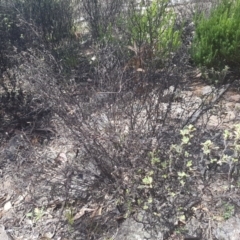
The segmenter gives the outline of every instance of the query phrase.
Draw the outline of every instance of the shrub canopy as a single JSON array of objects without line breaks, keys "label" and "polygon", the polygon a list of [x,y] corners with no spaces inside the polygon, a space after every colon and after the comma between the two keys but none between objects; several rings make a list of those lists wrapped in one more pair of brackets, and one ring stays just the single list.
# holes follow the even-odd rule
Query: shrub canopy
[{"label": "shrub canopy", "polygon": [[195,36],[192,46],[191,54],[194,61],[197,65],[201,66],[205,66],[209,68],[213,68],[220,69],[224,68],[226,65],[233,69],[239,68],[240,62],[240,1],[238,0],[234,1],[222,0],[217,7],[212,10],[209,17],[208,17],[203,13],[195,18],[196,29]]}]

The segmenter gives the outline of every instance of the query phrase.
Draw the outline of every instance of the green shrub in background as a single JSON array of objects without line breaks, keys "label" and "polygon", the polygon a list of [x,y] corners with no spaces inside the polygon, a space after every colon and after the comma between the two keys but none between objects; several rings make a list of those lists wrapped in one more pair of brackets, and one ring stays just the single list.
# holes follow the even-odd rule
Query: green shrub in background
[{"label": "green shrub in background", "polygon": [[201,67],[202,66],[209,68],[213,68],[220,71],[226,66],[230,67],[231,70],[235,70],[239,69],[240,65],[240,0],[223,0],[210,12],[210,16],[208,17],[204,14],[198,15],[195,20],[196,30],[194,39],[192,45],[191,52],[192,58],[197,65]]},{"label": "green shrub in background", "polygon": [[181,37],[181,30],[174,29],[176,16],[172,9],[167,8],[169,1],[167,0],[153,0],[150,5],[142,4],[136,7],[132,4],[129,8],[129,14],[127,26],[127,30],[129,37],[130,43],[131,45],[135,44],[139,46],[146,44],[151,47],[155,56],[161,53],[161,57],[164,58],[168,57],[170,53],[178,49],[181,44],[180,35]]}]

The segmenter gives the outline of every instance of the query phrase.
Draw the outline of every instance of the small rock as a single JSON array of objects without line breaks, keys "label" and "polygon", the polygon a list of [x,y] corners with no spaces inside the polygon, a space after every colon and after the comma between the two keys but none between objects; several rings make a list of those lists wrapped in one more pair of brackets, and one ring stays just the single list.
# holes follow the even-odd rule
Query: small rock
[{"label": "small rock", "polygon": [[13,240],[13,238],[5,231],[5,227],[2,225],[0,225],[0,240]]},{"label": "small rock", "polygon": [[212,91],[213,93],[213,88],[210,86],[206,86],[204,87],[203,87],[201,91],[202,93],[202,95],[207,95],[211,93]]},{"label": "small rock", "polygon": [[240,238],[240,217],[238,216],[231,218],[228,220],[219,224],[217,228],[213,231],[215,236],[217,239],[232,240],[239,240]]},{"label": "small rock", "polygon": [[12,206],[11,201],[7,201],[4,205],[4,209],[3,207],[4,211],[5,212],[6,212],[12,208]]},{"label": "small rock", "polygon": [[[161,233],[161,227],[159,227],[157,235],[156,233],[154,234],[147,230],[144,225],[141,221],[138,222],[132,218],[127,218],[120,227],[117,235],[115,238],[115,240],[144,240],[148,239],[155,240],[164,240],[163,235],[164,229]],[[139,215],[137,218],[140,220],[144,213],[139,213]]]},{"label": "small rock", "polygon": [[233,95],[229,97],[229,100],[232,101],[236,102],[240,102],[240,94],[235,94],[237,95]]}]

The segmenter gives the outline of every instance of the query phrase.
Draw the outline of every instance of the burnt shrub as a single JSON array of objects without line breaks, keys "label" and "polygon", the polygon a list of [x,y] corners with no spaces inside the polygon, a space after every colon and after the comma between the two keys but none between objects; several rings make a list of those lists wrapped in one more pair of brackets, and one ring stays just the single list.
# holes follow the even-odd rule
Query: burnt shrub
[{"label": "burnt shrub", "polygon": [[[36,127],[51,126],[50,119],[53,115],[58,134],[64,136],[67,150],[70,144],[77,154],[61,168],[61,178],[57,179],[54,175],[46,171],[53,167],[56,174],[59,168],[43,155],[39,157],[46,165],[40,161],[36,161],[41,170],[49,177],[43,176],[45,184],[50,187],[41,193],[46,199],[62,197],[66,202],[73,200],[80,205],[90,203],[104,207],[92,214],[80,219],[81,224],[77,227],[77,220],[72,224],[83,240],[90,236],[94,239],[99,239],[103,233],[102,228],[108,228],[108,223],[123,220],[138,212],[143,212],[144,217],[141,221],[155,232],[159,231],[159,226],[166,226],[165,236],[176,227],[176,222],[184,221],[192,214],[191,209],[198,201],[199,192],[195,185],[197,180],[205,180],[202,174],[208,167],[201,169],[200,153],[203,133],[211,111],[203,124],[200,120],[196,128],[193,124],[217,102],[208,96],[201,100],[186,90],[192,80],[187,74],[189,70],[188,63],[188,46],[167,44],[166,38],[162,40],[168,56],[163,56],[164,64],[154,64],[154,58],[144,58],[148,53],[146,48],[149,43],[148,34],[144,32],[146,39],[140,42],[136,28],[131,38],[116,42],[106,36],[104,41],[97,41],[91,47],[91,53],[85,57],[90,65],[81,64],[80,71],[86,79],[84,83],[73,80],[63,84],[66,76],[61,64],[65,61],[69,73],[78,63],[78,50],[73,58],[70,53],[75,47],[63,39],[52,52],[45,40],[40,47],[30,48],[15,54],[13,59],[17,64],[9,70],[4,83],[10,82],[10,85],[2,84],[6,94],[2,99],[10,102],[5,109],[9,123],[21,122],[17,126],[20,130],[33,132]],[[140,23],[146,28],[151,21],[136,11]],[[165,32],[178,42],[178,33],[175,39],[172,24],[170,30]],[[147,14],[156,14],[157,6],[153,5]],[[31,25],[26,23],[27,29],[31,29]],[[91,69],[91,76],[88,80],[89,69]],[[43,33],[40,27],[39,36]],[[135,51],[135,57],[130,51]],[[116,212],[119,216],[113,218]],[[67,45],[69,50],[64,51]],[[85,224],[89,221],[93,224]]]},{"label": "burnt shrub", "polygon": [[28,24],[32,24],[36,26],[41,33],[46,43],[53,44],[57,44],[63,39],[68,37],[73,34],[74,28],[73,16],[71,4],[71,1],[55,0],[35,0],[37,1],[32,0],[20,1],[16,0],[14,3],[15,7],[22,15],[24,19]]},{"label": "burnt shrub", "polygon": [[[156,222],[175,228],[173,221],[170,216],[176,214],[178,208],[184,206],[186,199],[192,197],[191,192],[192,179],[184,176],[190,173],[190,164],[194,165],[195,161],[186,160],[183,155],[179,156],[176,149],[171,146],[181,144],[181,137],[180,130],[184,127],[186,122],[191,123],[191,116],[195,110],[202,107],[196,105],[193,111],[187,106],[191,99],[182,99],[178,92],[184,89],[187,84],[184,79],[188,57],[184,54],[184,49],[178,52],[166,68],[160,72],[146,72],[123,70],[124,66],[118,46],[109,44],[98,48],[95,53],[96,58],[94,64],[95,68],[93,81],[88,83],[88,90],[84,93],[89,96],[89,101],[83,101],[79,92],[81,86],[76,86],[76,94],[67,93],[63,96],[67,109],[62,108],[58,110],[59,117],[64,121],[71,131],[71,135],[79,147],[79,153],[82,164],[91,169],[92,175],[96,175],[96,180],[90,184],[89,188],[96,197],[96,202],[106,194],[113,200],[112,211],[117,208],[125,219],[136,211],[144,210],[146,219],[151,214],[146,223],[153,226],[154,230],[158,228]],[[167,204],[170,194],[178,195],[171,201],[171,206]],[[104,219],[112,214],[110,210],[98,218]],[[164,202],[166,207],[160,209],[165,222],[157,214]],[[176,67],[172,66],[174,61],[182,63]],[[187,194],[180,195],[180,189]],[[182,147],[189,151],[187,144]],[[91,166],[95,166],[97,170],[92,170]]]},{"label": "burnt shrub", "polygon": [[0,42],[0,69],[1,73],[9,67],[10,67],[12,61],[9,57],[14,50],[14,46],[17,47],[23,44],[22,33],[22,32],[19,26],[20,23],[17,16],[17,12],[12,8],[11,9],[11,4],[8,2],[0,1],[0,33],[1,37]]},{"label": "burnt shrub", "polygon": [[[0,108],[0,117],[1,121],[0,130],[1,134],[8,134],[4,136],[10,137],[15,134],[15,130],[22,131],[31,135],[40,129],[43,129],[50,124],[51,115],[51,104],[45,99],[43,95],[38,93],[38,89],[39,85],[37,83],[43,72],[43,64],[40,60],[36,69],[34,63],[35,61],[32,52],[37,54],[37,50],[27,50],[11,56],[15,62],[15,66],[8,69],[4,72],[1,78],[0,87],[1,94],[0,97],[1,101]],[[51,67],[51,71],[55,72],[56,66],[52,65]],[[45,72],[45,82],[48,75],[50,74]],[[30,74],[34,72],[34,75]]]},{"label": "burnt shrub", "polygon": [[89,26],[91,34],[93,39],[99,41],[99,40],[103,40],[106,38],[111,39],[113,36],[113,29],[116,24],[117,18],[124,7],[124,0],[109,1],[91,0],[85,0],[81,2],[82,6],[81,10],[82,9],[86,20]]}]

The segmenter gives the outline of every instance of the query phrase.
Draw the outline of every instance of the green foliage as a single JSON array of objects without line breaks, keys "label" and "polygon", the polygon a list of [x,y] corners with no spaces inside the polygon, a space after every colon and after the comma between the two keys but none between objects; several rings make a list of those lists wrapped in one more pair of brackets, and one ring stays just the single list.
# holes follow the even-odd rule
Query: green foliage
[{"label": "green foliage", "polygon": [[31,212],[27,213],[26,216],[32,219],[35,223],[42,219],[42,218],[46,213],[44,210],[43,206],[41,209],[37,208],[36,208]]},{"label": "green foliage", "polygon": [[154,173],[148,173],[150,174],[142,179],[143,184],[148,185],[149,185],[150,188],[152,188],[153,177],[152,179],[151,175]]},{"label": "green foliage", "polygon": [[168,4],[169,0],[154,0],[149,6],[145,6],[145,4],[140,4],[139,9],[135,8],[130,5],[129,16],[127,20],[127,31],[129,36],[130,42],[129,44],[133,45],[135,42],[137,46],[141,46],[144,44],[148,44],[152,48],[152,52],[156,55],[161,55],[162,59],[168,57],[171,52],[177,50],[181,44],[180,37],[181,31],[174,29],[175,19],[175,14],[173,10],[167,9]]},{"label": "green foliage", "polygon": [[155,165],[155,164],[160,162],[160,160],[157,156],[158,152],[153,152],[155,151],[151,152],[150,151],[149,155],[151,159],[151,164],[154,165]]},{"label": "green foliage", "polygon": [[68,208],[67,210],[66,208],[65,215],[68,223],[71,227],[74,223],[74,213],[72,208]]},{"label": "green foliage", "polygon": [[[220,147],[215,144],[210,140],[205,141],[202,145],[202,149],[203,153],[206,158],[210,159],[210,163],[216,163],[221,166],[221,165],[226,164],[229,166],[228,179],[229,177],[229,181],[234,173],[238,175],[238,171],[239,171],[236,166],[237,166],[239,162],[240,152],[240,124],[236,124],[231,131],[227,130],[224,131],[223,136],[224,143],[224,147],[225,148],[220,151]],[[217,151],[218,151],[219,154],[216,158],[215,154],[213,153]],[[232,154],[228,154],[228,152],[232,152]],[[236,170],[237,172],[234,171]]]},{"label": "green foliage", "polygon": [[174,159],[183,159],[183,166],[182,171],[178,171],[178,178],[181,185],[184,186],[187,178],[188,178],[192,170],[192,165],[193,165],[191,157],[193,157],[189,154],[188,150],[188,146],[192,145],[191,144],[191,140],[194,136],[193,134],[196,129],[195,128],[193,125],[190,125],[184,128],[185,129],[180,130],[181,137],[181,143],[178,145],[172,145],[170,149],[170,155],[171,159],[170,161],[171,163],[174,162]]},{"label": "green foliage", "polygon": [[99,23],[97,27],[96,25],[97,31],[97,35],[95,32],[94,36],[95,40],[99,43],[105,44],[112,43],[119,43],[119,35],[118,37],[115,33],[115,25],[113,23],[109,22],[107,22],[103,27],[103,25]]},{"label": "green foliage", "polygon": [[202,76],[205,80],[211,84],[220,84],[224,83],[225,79],[229,72],[229,68],[230,67],[226,66],[222,69],[220,69],[218,70],[213,68],[213,67],[209,69],[204,66],[200,68],[202,75]]},{"label": "green foliage", "polygon": [[224,205],[224,209],[223,216],[224,220],[228,220],[229,218],[233,216],[235,210],[234,206],[228,203],[225,203]]},{"label": "green foliage", "polygon": [[223,69],[226,65],[233,69],[240,67],[240,14],[239,16],[240,8],[240,0],[232,1],[226,0],[222,0],[211,12],[209,17],[202,13],[195,18],[196,29],[191,51],[192,57],[195,63],[200,66],[205,66],[208,68],[213,68],[219,70]]},{"label": "green foliage", "polygon": [[[181,139],[179,144],[172,144],[167,152],[168,159],[164,161],[160,160],[159,156],[160,152],[155,150],[149,153],[149,158],[151,165],[150,169],[145,169],[140,171],[136,174],[140,177],[143,184],[137,188],[141,189],[153,189],[155,184],[157,173],[159,171],[163,172],[161,174],[162,179],[166,179],[170,180],[172,175],[177,174],[178,182],[181,187],[184,187],[196,169],[196,166],[194,166],[194,158],[191,152],[190,148],[191,148],[196,129],[193,125],[190,125],[179,131],[180,133]],[[231,130],[225,130],[223,133],[224,148],[221,149],[218,145],[209,139],[202,143],[201,142],[203,156],[205,159],[209,159],[209,164],[215,163],[220,166],[223,164],[227,164],[229,167],[229,182],[231,179],[232,175],[236,169],[234,169],[237,165],[239,160],[240,154],[240,124],[235,124]],[[174,196],[175,192],[170,188],[168,190],[170,195]],[[233,153],[231,155],[227,154],[229,151]],[[176,170],[177,166],[178,171],[174,173]]]}]

